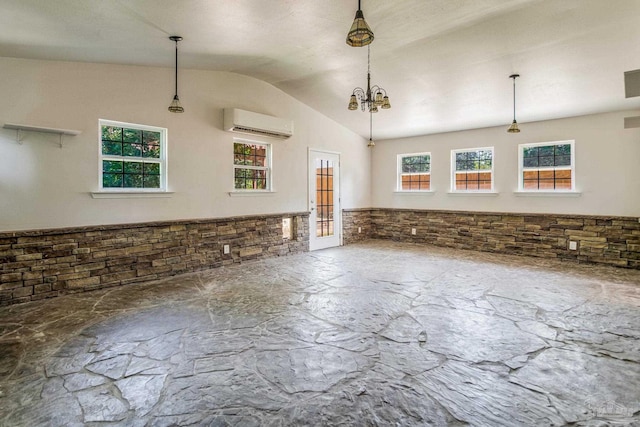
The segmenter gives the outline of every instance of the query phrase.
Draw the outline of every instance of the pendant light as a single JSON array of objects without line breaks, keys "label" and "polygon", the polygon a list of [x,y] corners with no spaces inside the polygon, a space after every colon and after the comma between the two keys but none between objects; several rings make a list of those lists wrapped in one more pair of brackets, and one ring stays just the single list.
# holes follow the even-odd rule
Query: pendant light
[{"label": "pendant light", "polygon": [[184,109],[181,105],[178,95],[178,42],[182,40],[182,37],[178,36],[170,36],[169,39],[175,42],[175,92],[174,97],[168,109],[171,113],[183,113]]},{"label": "pendant light", "polygon": [[349,46],[356,47],[360,47],[368,45],[373,41],[374,35],[364,18],[364,16],[360,6],[360,0],[358,0],[358,9],[356,13],[355,18],[346,38],[346,42]]},{"label": "pendant light", "polygon": [[372,148],[375,146],[375,142],[372,139],[372,123],[373,113],[374,112],[370,111],[370,134],[369,141],[367,145],[368,148]]},{"label": "pendant light", "polygon": [[515,88],[515,79],[521,76],[518,74],[513,74],[508,77],[512,79],[513,79],[513,121],[511,125],[506,132],[511,133],[518,133],[520,132],[517,121],[516,121]]}]

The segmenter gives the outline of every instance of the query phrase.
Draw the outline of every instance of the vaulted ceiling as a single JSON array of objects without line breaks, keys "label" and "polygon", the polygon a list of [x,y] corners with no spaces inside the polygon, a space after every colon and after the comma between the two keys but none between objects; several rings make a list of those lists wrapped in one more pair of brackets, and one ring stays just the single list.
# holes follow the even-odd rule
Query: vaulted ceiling
[{"label": "vaulted ceiling", "polygon": [[[640,68],[640,0],[362,0],[362,10],[376,37],[370,46],[372,82],[386,88],[393,107],[373,115],[375,140],[499,125],[507,127],[512,118],[512,82],[508,76],[517,72],[517,116],[523,130],[527,122],[609,111],[640,108],[640,98],[625,99],[623,72]],[[347,110],[348,97],[356,86],[366,86],[367,48],[352,48],[344,42],[358,5],[355,0],[0,0],[0,56],[12,57],[173,67],[173,44],[167,37],[178,34],[184,38],[180,45],[180,67],[234,72],[264,80],[363,136],[369,137],[369,113]],[[183,96],[183,102],[188,108],[188,97]]]}]

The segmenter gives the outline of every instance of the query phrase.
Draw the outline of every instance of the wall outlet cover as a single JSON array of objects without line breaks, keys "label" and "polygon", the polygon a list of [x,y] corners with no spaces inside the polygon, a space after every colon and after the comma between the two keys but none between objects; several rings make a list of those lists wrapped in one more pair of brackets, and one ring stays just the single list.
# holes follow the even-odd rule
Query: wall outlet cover
[{"label": "wall outlet cover", "polygon": [[227,255],[228,254],[230,253],[230,244],[229,246],[228,244],[223,246],[223,254]]},{"label": "wall outlet cover", "polygon": [[416,228],[412,228],[411,230],[411,234],[414,235],[416,235]]},{"label": "wall outlet cover", "polygon": [[577,250],[577,241],[570,241],[569,244],[569,250]]}]

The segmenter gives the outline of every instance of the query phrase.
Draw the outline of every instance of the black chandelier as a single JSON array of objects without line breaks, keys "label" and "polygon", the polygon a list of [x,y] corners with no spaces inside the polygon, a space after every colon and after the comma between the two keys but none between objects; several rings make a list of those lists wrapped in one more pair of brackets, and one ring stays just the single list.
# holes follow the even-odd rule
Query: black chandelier
[{"label": "black chandelier", "polygon": [[387,109],[391,108],[390,101],[385,89],[377,85],[371,86],[370,65],[370,47],[368,46],[368,59],[367,63],[368,67],[367,74],[367,88],[365,90],[357,86],[352,92],[348,106],[348,110],[357,110],[359,103],[362,111],[368,110],[371,113],[378,113],[378,107],[382,109]]}]

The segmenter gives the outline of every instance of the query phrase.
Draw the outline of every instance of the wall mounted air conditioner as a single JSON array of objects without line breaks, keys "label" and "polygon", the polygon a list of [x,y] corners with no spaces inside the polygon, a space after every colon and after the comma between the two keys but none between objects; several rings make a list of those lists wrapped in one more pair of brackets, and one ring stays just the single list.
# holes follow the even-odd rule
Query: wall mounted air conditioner
[{"label": "wall mounted air conditioner", "polygon": [[270,137],[284,139],[293,136],[293,121],[284,119],[234,108],[228,108],[224,110],[224,130],[241,133]]}]

